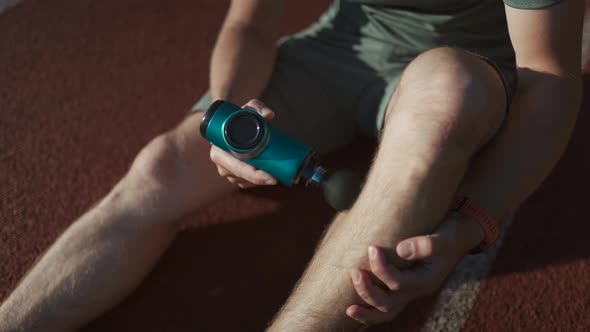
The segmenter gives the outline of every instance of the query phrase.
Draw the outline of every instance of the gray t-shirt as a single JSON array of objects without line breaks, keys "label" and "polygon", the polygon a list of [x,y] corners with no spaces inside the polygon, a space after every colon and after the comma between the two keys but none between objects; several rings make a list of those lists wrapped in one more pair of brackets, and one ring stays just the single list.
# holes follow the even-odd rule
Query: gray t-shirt
[{"label": "gray t-shirt", "polygon": [[512,48],[508,32],[504,4],[516,8],[530,9],[547,7],[556,3],[561,0],[376,0],[336,0],[335,4],[342,16],[347,21],[362,27],[360,31],[363,36],[368,36],[363,40],[370,44],[370,38],[376,38],[388,41],[394,48],[411,52],[417,52],[444,45],[463,48],[489,58],[500,64],[508,65],[514,61],[514,52]]},{"label": "gray t-shirt", "polygon": [[[407,7],[424,8],[433,7],[435,8],[461,5],[467,3],[475,3],[475,1],[453,0],[440,0],[442,1],[422,0],[371,0],[348,0],[351,2],[380,5],[404,6]],[[537,9],[547,7],[552,5],[562,0],[502,0],[505,4],[511,7],[523,9]]]},{"label": "gray t-shirt", "polygon": [[555,4],[561,0],[504,0],[505,4],[511,7],[522,9],[537,9],[547,7],[552,5]]}]

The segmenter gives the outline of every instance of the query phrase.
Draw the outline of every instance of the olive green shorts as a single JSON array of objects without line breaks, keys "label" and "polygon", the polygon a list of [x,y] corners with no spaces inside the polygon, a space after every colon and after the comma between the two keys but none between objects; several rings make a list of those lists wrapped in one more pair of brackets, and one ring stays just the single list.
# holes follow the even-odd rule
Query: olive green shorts
[{"label": "olive green shorts", "polygon": [[[418,55],[432,46],[415,47],[396,42],[395,36],[383,38],[375,32],[374,24],[365,20],[367,6],[336,2],[317,22],[302,32],[282,39],[279,44],[278,55],[271,80],[260,99],[277,113],[272,125],[298,138],[323,153],[333,151],[345,146],[360,136],[370,136],[379,139],[380,131],[389,99],[404,69]],[[495,68],[503,79],[509,99],[515,84],[514,64],[508,59],[499,61],[492,56],[478,50],[466,49],[483,58]],[[212,101],[207,92],[192,110],[206,110]],[[510,55],[511,50],[505,50]]]}]

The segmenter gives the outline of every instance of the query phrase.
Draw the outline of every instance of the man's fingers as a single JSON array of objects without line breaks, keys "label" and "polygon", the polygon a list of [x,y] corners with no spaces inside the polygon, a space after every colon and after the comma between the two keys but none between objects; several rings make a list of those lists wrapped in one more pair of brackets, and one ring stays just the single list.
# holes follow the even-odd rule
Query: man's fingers
[{"label": "man's fingers", "polygon": [[374,285],[366,271],[358,269],[351,270],[351,276],[354,287],[361,298],[368,304],[383,312],[389,312],[392,308],[392,299],[391,294],[380,288]]},{"label": "man's fingers", "polygon": [[347,316],[363,324],[367,325],[371,325],[380,323],[385,322],[391,319],[391,314],[382,312],[374,309],[368,309],[358,305],[351,305],[346,311]]},{"label": "man's fingers", "polygon": [[396,250],[397,254],[403,259],[408,260],[421,260],[439,256],[446,254],[448,250],[453,248],[452,244],[447,243],[446,236],[438,233],[435,234],[413,237],[402,241],[397,245]]},{"label": "man's fingers", "polygon": [[275,114],[268,106],[261,101],[257,99],[252,99],[242,107],[244,108],[248,108],[254,110],[260,114],[265,120],[271,120],[274,118]]},{"label": "man's fingers", "polygon": [[276,179],[267,173],[239,160],[227,152],[215,146],[212,146],[211,158],[213,162],[223,169],[231,173],[224,176],[232,175],[243,179],[254,184],[261,185],[272,185],[276,184]]},{"label": "man's fingers", "polygon": [[257,185],[247,182],[240,182],[236,185],[241,189],[247,189],[255,187]]},{"label": "man's fingers", "polygon": [[387,260],[382,249],[378,247],[374,246],[369,246],[368,250],[369,262],[371,270],[376,277],[380,280],[391,290],[399,290],[401,281],[400,275],[400,271],[395,267],[387,262]]},{"label": "man's fingers", "polygon": [[346,315],[359,322],[366,325],[373,325],[385,322],[390,321],[396,316],[406,307],[407,301],[405,302],[400,301],[396,307],[394,311],[386,313],[380,311],[376,309],[368,309],[358,305],[352,305],[346,309]]},{"label": "man's fingers", "polygon": [[225,176],[228,181],[229,182],[233,184],[237,185],[241,182],[240,181],[237,177],[233,176]]},{"label": "man's fingers", "polygon": [[228,170],[221,166],[217,165],[217,170],[219,175],[223,177],[228,177],[232,175],[232,173],[228,171]]},{"label": "man's fingers", "polygon": [[[369,246],[369,261],[371,272],[385,284],[389,289],[397,291],[402,290],[413,290],[417,288],[421,288],[426,276],[423,272],[423,267],[420,265],[414,266],[404,270],[397,269],[396,267],[388,263],[382,249],[374,246]],[[373,247],[376,252],[371,252]]]},{"label": "man's fingers", "polygon": [[237,186],[242,189],[246,189],[251,188],[256,186],[256,185],[234,176],[227,176],[226,178],[228,181],[229,182],[236,185]]},{"label": "man's fingers", "polygon": [[[222,176],[227,178],[229,182],[235,184],[241,188],[249,188],[255,185],[273,185],[277,183],[277,179],[267,173],[252,166],[236,158],[229,153],[216,146],[213,145],[210,152],[210,158],[217,166],[218,173]],[[271,120],[274,116],[274,112],[260,100],[252,99],[243,107],[251,109],[259,113],[267,120]]]},{"label": "man's fingers", "polygon": [[396,252],[402,259],[411,260],[420,260],[429,259],[434,257],[449,256],[454,255],[458,252],[462,252],[461,250],[464,239],[466,231],[465,226],[457,224],[455,219],[447,217],[439,227],[435,230],[433,234],[413,237],[404,240],[399,243],[396,248]]},{"label": "man's fingers", "polygon": [[[421,262],[407,269],[401,270],[388,263],[384,254],[383,249],[373,246],[369,246],[369,262],[372,273],[390,289],[394,291],[396,298],[403,298],[404,294],[408,293],[415,294],[426,294],[436,289],[437,284],[434,282],[437,278],[439,274],[439,265],[435,264],[429,264]],[[374,248],[375,252],[373,253],[371,248]]]}]

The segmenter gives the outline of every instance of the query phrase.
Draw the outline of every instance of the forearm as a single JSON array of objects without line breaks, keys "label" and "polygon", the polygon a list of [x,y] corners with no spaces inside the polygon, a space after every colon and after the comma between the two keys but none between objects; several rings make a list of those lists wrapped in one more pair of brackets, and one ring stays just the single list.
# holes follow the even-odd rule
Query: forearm
[{"label": "forearm", "polygon": [[[139,198],[146,194],[148,185],[144,181],[145,188],[132,188],[120,185],[99,204],[83,216],[69,228],[64,233],[32,269],[15,290],[0,307],[0,331],[60,331],[73,330],[101,314],[120,301],[138,285],[176,234],[176,229],[171,227],[167,231],[161,227],[156,229],[146,222],[145,214],[160,214],[156,211],[148,211],[150,206],[157,206]],[[139,204],[131,204],[134,200]]]},{"label": "forearm", "polygon": [[581,101],[581,78],[575,74],[569,77],[561,77],[525,70],[520,71],[520,87],[503,127],[491,142],[472,162],[469,169],[460,186],[459,192],[467,195],[490,212],[497,220],[502,220],[540,186],[559,160],[568,142],[574,127]]},{"label": "forearm", "polygon": [[260,98],[271,77],[277,51],[275,38],[260,32],[253,28],[230,23],[226,23],[221,31],[214,49],[211,61],[210,82],[210,88],[213,99],[226,99],[238,104],[242,104],[253,98]]}]

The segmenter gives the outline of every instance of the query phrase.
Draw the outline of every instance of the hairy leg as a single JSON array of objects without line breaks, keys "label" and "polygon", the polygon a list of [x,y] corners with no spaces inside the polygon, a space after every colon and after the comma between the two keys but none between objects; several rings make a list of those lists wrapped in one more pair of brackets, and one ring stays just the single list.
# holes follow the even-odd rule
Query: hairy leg
[{"label": "hairy leg", "polygon": [[271,327],[272,331],[343,331],[355,329],[358,325],[345,315],[346,308],[353,303],[361,303],[350,281],[349,272],[352,268],[368,268],[367,247],[372,244],[388,249],[391,261],[400,266],[400,259],[394,256],[396,243],[408,237],[431,232],[445,216],[460,182],[468,168],[470,159],[484,144],[490,140],[501,125],[506,107],[506,100],[501,80],[491,66],[475,56],[457,49],[441,48],[426,52],[414,60],[406,70],[389,105],[381,145],[359,198],[345,216],[332,224],[311,263],[289,300]]},{"label": "hairy leg", "polygon": [[209,200],[235,188],[218,175],[214,165],[209,159],[210,144],[200,137],[198,130],[202,112],[188,117],[176,128],[152,140],[139,154],[128,172],[104,199],[70,226],[49,249],[0,308],[0,331],[54,331],[73,330],[104,312],[127,296],[141,281],[154,265],[176,234],[181,216],[194,209],[201,207]]}]

